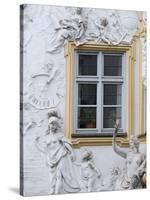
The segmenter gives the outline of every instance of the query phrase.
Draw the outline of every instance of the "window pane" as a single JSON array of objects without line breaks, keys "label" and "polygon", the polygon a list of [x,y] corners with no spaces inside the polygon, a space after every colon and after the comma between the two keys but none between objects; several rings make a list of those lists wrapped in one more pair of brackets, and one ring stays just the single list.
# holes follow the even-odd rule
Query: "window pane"
[{"label": "window pane", "polygon": [[122,56],[120,55],[104,55],[104,76],[121,76],[122,72]]},{"label": "window pane", "polygon": [[92,108],[94,107],[81,107],[79,108],[78,109],[78,128],[96,128],[96,107]]},{"label": "window pane", "polygon": [[115,122],[116,124],[116,119],[119,119],[119,127],[121,127],[121,108],[108,107],[104,107],[103,110],[103,128],[114,128]]},{"label": "window pane", "polygon": [[78,104],[81,105],[96,105],[97,97],[97,85],[95,84],[79,84],[78,91]]},{"label": "window pane", "polygon": [[122,85],[120,84],[104,84],[104,105],[121,105],[121,99],[122,91],[121,93]]},{"label": "window pane", "polygon": [[79,75],[95,76],[97,75],[97,55],[79,55]]}]

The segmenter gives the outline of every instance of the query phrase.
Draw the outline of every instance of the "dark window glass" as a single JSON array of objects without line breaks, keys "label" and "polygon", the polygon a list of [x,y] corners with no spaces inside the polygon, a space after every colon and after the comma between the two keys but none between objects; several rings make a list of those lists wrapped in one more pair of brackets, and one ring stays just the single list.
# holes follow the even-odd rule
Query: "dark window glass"
[{"label": "dark window glass", "polygon": [[121,76],[122,74],[122,56],[120,55],[104,55],[104,76]]},{"label": "dark window glass", "polygon": [[121,88],[122,88],[121,84],[104,84],[104,105],[121,105],[121,93],[122,95]]},{"label": "dark window glass", "polygon": [[79,107],[78,110],[78,128],[96,128],[96,107]]},{"label": "dark window glass", "polygon": [[78,91],[78,104],[81,105],[96,105],[97,97],[97,85],[95,84],[79,84]]},{"label": "dark window glass", "polygon": [[103,110],[103,127],[106,128],[114,128],[114,126],[116,122],[117,119],[119,119],[119,127],[121,127],[121,108],[111,107],[104,107]]},{"label": "dark window glass", "polygon": [[79,75],[95,76],[97,75],[97,55],[79,55]]}]

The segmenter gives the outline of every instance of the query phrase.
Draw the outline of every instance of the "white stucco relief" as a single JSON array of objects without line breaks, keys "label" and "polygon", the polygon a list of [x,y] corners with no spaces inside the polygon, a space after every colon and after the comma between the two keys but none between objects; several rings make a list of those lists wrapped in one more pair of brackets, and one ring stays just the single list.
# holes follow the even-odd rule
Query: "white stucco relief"
[{"label": "white stucco relief", "polygon": [[[75,41],[76,45],[78,45],[81,43],[79,42],[85,39],[83,37],[87,28],[87,17],[85,17],[85,20],[82,16],[82,8],[75,8],[74,11],[74,13],[67,18],[63,18],[58,21],[58,25],[55,29],[53,36],[49,42],[49,47],[46,51],[46,52],[51,53],[56,53],[60,52],[63,45],[65,41],[70,40],[71,40]],[[67,9],[66,10],[67,12]]]},{"label": "white stucco relief", "polygon": [[143,12],[143,14],[139,16],[139,20],[138,35],[139,33],[142,49],[142,75],[144,83],[145,88],[146,90],[147,82],[146,78],[147,70],[147,30],[146,32],[147,19],[146,12]]},{"label": "white stucco relief", "polygon": [[[41,187],[52,194],[61,193],[112,190],[120,189],[119,180],[123,180],[123,176],[127,174],[119,165],[126,165],[127,160],[121,158],[114,153],[112,148],[108,147],[99,147],[87,147],[87,152],[84,154],[79,148],[79,154],[64,137],[63,128],[56,135],[46,131],[51,116],[47,120],[47,113],[49,109],[54,108],[60,109],[61,116],[64,116],[64,103],[65,87],[64,83],[65,79],[65,74],[64,43],[69,40],[74,41],[77,46],[90,41],[100,44],[116,45],[125,44],[130,44],[137,29],[138,20],[136,11],[127,11],[105,10],[82,8],[46,7],[40,6],[38,9],[33,5],[25,11],[27,27],[24,31],[25,40],[22,49],[26,56],[24,68],[27,72],[24,77],[24,92],[23,96],[24,108],[24,130],[25,142],[31,150],[25,149],[31,157],[24,158],[31,166],[33,161],[37,162],[37,157],[40,157],[37,166],[38,170],[41,169],[42,173],[36,172],[35,180],[42,176],[37,185],[33,185],[32,177],[25,175],[25,182],[27,176],[26,191],[27,195],[29,191],[28,186],[31,183],[32,188],[36,190],[35,194],[39,194]],[[60,172],[67,174],[69,170],[72,178],[69,186],[63,184],[63,179]],[[38,147],[44,140],[45,150],[41,159]],[[143,49],[143,66],[146,66],[146,50]],[[49,169],[46,175],[50,178],[43,178],[43,171]],[[105,165],[101,162],[106,155],[110,158],[105,161]],[[26,164],[25,168],[32,173],[33,169]],[[88,159],[85,157],[86,153],[93,155]],[[72,170],[77,172],[77,176],[73,177]],[[60,154],[55,153],[57,148],[60,149]],[[143,45],[146,44],[145,39],[142,38]],[[65,181],[69,181],[68,175]],[[132,160],[136,159],[133,154]],[[60,124],[60,117],[58,117],[58,120]],[[63,121],[60,126],[63,127]],[[112,160],[117,161],[114,164]],[[46,166],[45,163],[45,156],[46,158]],[[144,69],[143,78],[145,72]],[[107,174],[105,170],[109,172]]]},{"label": "white stucco relief", "polygon": [[[136,13],[131,13],[129,16],[126,12],[120,13],[117,11],[111,11],[103,16],[99,16],[97,15],[93,18],[88,17],[90,13],[91,14],[96,10],[94,9],[90,9],[86,12],[86,16],[83,16],[83,10],[85,9],[79,8],[75,8],[75,9],[74,13],[69,15],[69,18],[64,18],[60,20],[58,18],[57,24],[59,25],[53,30],[55,30],[52,37],[49,41],[49,48],[47,48],[46,52],[51,53],[57,53],[61,51],[65,41],[71,40],[74,41],[77,46],[85,43],[89,41],[94,41],[98,43],[105,43],[109,45],[112,45],[127,44],[131,43],[133,36],[136,33],[137,29],[137,25],[138,21]],[[91,31],[90,28],[90,24],[93,24]],[[128,25],[129,21],[131,25]],[[56,18],[57,20],[57,15]]]},{"label": "white stucco relief", "polygon": [[139,151],[139,145],[140,143],[138,138],[136,135],[132,135],[130,138],[129,143],[129,149],[127,152],[122,150],[121,148],[117,146],[116,141],[116,137],[118,130],[118,123],[116,123],[115,130],[113,136],[112,143],[114,151],[120,156],[125,159],[125,164],[124,168],[120,173],[119,169],[117,173],[118,176],[114,184],[116,190],[127,189],[131,189],[142,188],[144,183],[143,182],[143,176],[145,176],[146,170],[146,155],[145,155]]},{"label": "white stucco relief", "polygon": [[55,107],[59,104],[61,99],[63,96],[63,94],[61,90],[61,84],[59,80],[57,79],[60,79],[61,73],[59,69],[55,67],[54,66],[53,62],[49,62],[42,67],[39,73],[32,74],[31,78],[31,82],[29,85],[28,91],[27,96],[28,94],[28,100],[32,106],[33,106],[38,109],[47,109],[51,107]]},{"label": "white stucco relief", "polygon": [[56,194],[68,192],[69,193],[75,192],[79,192],[80,190],[80,186],[78,182],[79,180],[76,179],[76,176],[73,163],[75,159],[75,155],[72,147],[70,143],[64,136],[61,129],[61,118],[59,115],[57,110],[53,109],[51,109],[48,114],[48,119],[49,123],[48,128],[48,132],[42,137],[40,136],[36,137],[36,139],[35,143],[38,149],[42,152],[43,152],[46,157],[46,162],[49,168],[50,178],[50,194]]},{"label": "white stucco relief", "polygon": [[[46,155],[47,159],[47,163],[50,169],[50,193],[53,194],[63,193],[64,191],[69,192],[87,192],[109,190],[114,190],[131,189],[142,188],[144,183],[143,182],[143,177],[146,172],[146,164],[145,155],[139,152],[139,142],[138,138],[134,134],[130,139],[130,146],[128,152],[121,150],[116,144],[116,135],[118,131],[118,124],[116,124],[113,137],[112,143],[114,151],[120,156],[124,158],[125,160],[123,169],[121,169],[117,166],[114,166],[107,178],[107,181],[104,180],[104,177],[101,171],[95,164],[92,151],[84,148],[81,152],[81,161],[79,161],[74,151],[70,142],[65,139],[62,132],[62,124],[61,126],[62,119],[59,114],[58,110],[54,109],[48,112],[49,128],[47,133],[43,137],[39,136],[36,137],[36,144],[38,149]],[[72,175],[73,169],[75,174],[75,172],[80,172],[74,176]],[[69,165],[67,169],[65,165]],[[66,187],[66,182],[68,186]],[[67,177],[68,172],[69,176]]]},{"label": "white stucco relief", "polygon": [[88,192],[96,191],[100,191],[104,188],[103,177],[101,172],[100,169],[98,169],[94,162],[93,154],[90,150],[83,148],[85,149],[81,151],[81,161],[79,162],[75,161],[74,164],[80,168],[78,169],[80,173],[79,181],[81,178],[81,187],[83,191]]}]

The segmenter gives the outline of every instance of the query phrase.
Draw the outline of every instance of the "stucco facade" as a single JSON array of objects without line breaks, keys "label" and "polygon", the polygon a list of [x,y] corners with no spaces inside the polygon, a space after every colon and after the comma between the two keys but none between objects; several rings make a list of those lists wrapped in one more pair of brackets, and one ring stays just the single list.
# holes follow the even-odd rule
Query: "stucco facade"
[{"label": "stucco facade", "polygon": [[[146,154],[146,114],[145,116],[146,108],[145,101],[146,95],[146,12],[115,10],[109,10],[94,8],[82,8],[62,7],[39,5],[25,5],[20,7],[21,13],[21,85],[21,150],[22,154],[21,165],[21,193],[26,196],[50,194],[51,185],[50,180],[49,166],[47,164],[45,153],[40,152],[36,145],[36,138],[44,136],[48,129],[48,112],[52,109],[57,109],[62,119],[61,123],[63,135],[73,143],[73,150],[76,156],[76,161],[81,162],[82,152],[85,148],[91,152],[93,156],[92,161],[96,167],[100,170],[102,183],[103,187],[92,191],[110,190],[114,190],[111,182],[112,172],[115,167],[123,170],[126,160],[115,153],[112,147],[112,137],[98,137],[85,139],[81,138],[73,140],[71,135],[71,131],[68,131],[69,123],[74,123],[69,121],[73,113],[70,109],[71,100],[67,99],[72,89],[70,86],[71,82],[72,73],[68,71],[67,67],[71,66],[74,59],[73,57],[68,57],[68,51],[73,49],[68,47],[69,43],[73,43],[75,49],[79,49],[90,44],[92,49],[95,44],[97,49],[102,46],[105,48],[124,48],[129,47],[129,60],[127,75],[131,71],[132,77],[127,77],[128,82],[124,96],[128,103],[128,107],[124,112],[127,136],[123,141],[119,143],[122,149],[126,152],[129,150],[128,145],[131,135],[138,135],[140,142],[140,147],[139,151],[143,154]],[[76,177],[80,187],[80,192],[87,192],[84,186],[84,182],[80,174],[81,170],[81,166],[75,166],[74,169],[77,175]],[[101,28],[102,24],[98,24],[103,17],[108,23]],[[59,192],[63,194],[68,192]]]}]

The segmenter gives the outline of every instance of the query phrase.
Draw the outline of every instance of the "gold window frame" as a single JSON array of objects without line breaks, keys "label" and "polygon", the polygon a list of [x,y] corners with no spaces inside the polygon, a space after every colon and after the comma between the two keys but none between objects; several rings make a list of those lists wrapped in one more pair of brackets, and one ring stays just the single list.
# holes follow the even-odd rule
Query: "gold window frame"
[{"label": "gold window frame", "polygon": [[127,131],[126,136],[117,136],[117,144],[123,147],[128,147],[129,143],[129,138],[134,132],[134,74],[134,68],[135,60],[137,63],[136,56],[136,49],[138,45],[139,53],[138,65],[140,86],[139,89],[139,108],[140,124],[139,122],[140,140],[141,142],[145,142],[144,123],[144,89],[142,75],[141,70],[142,72],[142,49],[140,43],[140,39],[135,38],[131,45],[118,45],[114,46],[105,44],[100,44],[89,42],[85,44],[79,45],[81,46],[76,46],[74,42],[68,41],[65,45],[64,52],[66,63],[65,79],[66,79],[65,86],[66,84],[65,97],[65,111],[64,128],[64,132],[65,136],[69,139],[73,146],[78,148],[82,146],[107,146],[112,145],[112,136],[83,137],[79,136],[73,137],[74,133],[73,132],[73,127],[74,119],[73,121],[74,89],[74,78],[73,78],[75,62],[75,57],[74,55],[77,50],[81,52],[83,51],[90,52],[94,51],[122,52],[122,51],[126,53],[126,57],[125,76],[127,87],[127,93],[125,101],[127,111],[128,115],[126,122],[126,129]]}]

